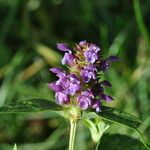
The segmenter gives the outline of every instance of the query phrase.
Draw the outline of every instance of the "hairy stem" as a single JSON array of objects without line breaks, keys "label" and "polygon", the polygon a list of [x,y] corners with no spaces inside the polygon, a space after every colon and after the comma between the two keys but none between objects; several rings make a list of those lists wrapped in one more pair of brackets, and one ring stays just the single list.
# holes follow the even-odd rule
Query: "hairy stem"
[{"label": "hairy stem", "polygon": [[70,131],[70,135],[69,146],[69,150],[74,150],[75,137],[76,133],[76,127],[77,121],[76,120],[72,120],[71,118],[70,123],[70,127],[71,125]]}]

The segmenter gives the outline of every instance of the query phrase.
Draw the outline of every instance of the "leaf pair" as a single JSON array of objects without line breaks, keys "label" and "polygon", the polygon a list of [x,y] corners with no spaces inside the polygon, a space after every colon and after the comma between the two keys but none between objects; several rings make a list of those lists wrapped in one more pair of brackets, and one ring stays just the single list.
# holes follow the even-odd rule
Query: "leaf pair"
[{"label": "leaf pair", "polygon": [[[42,112],[59,112],[63,111],[63,108],[59,105],[53,102],[48,100],[35,98],[31,98],[31,99],[14,103],[0,107],[0,113],[25,113]],[[136,131],[137,131],[140,136],[145,147],[150,150],[149,146],[146,144],[144,140],[142,135],[138,129],[142,122],[140,120],[133,116],[119,110],[112,108],[103,106],[102,108],[102,112],[97,113],[89,112],[85,113],[84,117],[89,117],[95,115],[97,115],[105,120],[106,120],[124,125]]]}]

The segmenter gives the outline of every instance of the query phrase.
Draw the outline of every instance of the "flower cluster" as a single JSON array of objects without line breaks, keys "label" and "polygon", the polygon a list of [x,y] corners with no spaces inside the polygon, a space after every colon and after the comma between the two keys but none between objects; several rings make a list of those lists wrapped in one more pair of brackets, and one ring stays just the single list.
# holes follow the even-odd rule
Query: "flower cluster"
[{"label": "flower cluster", "polygon": [[112,87],[110,86],[112,86],[108,80],[99,81],[99,78],[97,76],[98,73],[102,73],[109,68],[110,62],[116,61],[119,59],[115,56],[111,56],[105,59],[102,58],[102,50],[97,46],[95,44],[89,43],[85,41],[81,41],[75,46],[74,50],[70,50],[72,49],[67,45],[68,44],[62,43],[57,44],[57,48],[65,53],[63,58],[62,60],[62,64],[68,66],[69,70],[70,71],[66,72],[60,68],[51,68],[50,71],[54,73],[55,73],[58,78],[59,79],[55,82],[48,84],[48,87],[54,91],[55,91],[55,95],[57,103],[61,105],[75,105],[82,109],[82,110],[91,109],[95,109],[98,113],[101,109],[101,101],[104,100],[108,102],[110,102],[114,99],[110,96],[105,94],[104,91],[104,86]]}]

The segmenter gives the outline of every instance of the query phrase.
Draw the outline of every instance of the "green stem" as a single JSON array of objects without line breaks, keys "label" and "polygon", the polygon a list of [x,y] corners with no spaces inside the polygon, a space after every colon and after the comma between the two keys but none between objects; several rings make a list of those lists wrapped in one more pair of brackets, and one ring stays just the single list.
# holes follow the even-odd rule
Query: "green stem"
[{"label": "green stem", "polygon": [[75,137],[76,131],[76,126],[77,122],[74,120],[70,120],[70,127],[71,125],[70,131],[70,135],[69,146],[69,150],[74,150]]},{"label": "green stem", "polygon": [[99,150],[100,141],[100,139],[98,143],[96,143],[96,145],[95,150]]}]

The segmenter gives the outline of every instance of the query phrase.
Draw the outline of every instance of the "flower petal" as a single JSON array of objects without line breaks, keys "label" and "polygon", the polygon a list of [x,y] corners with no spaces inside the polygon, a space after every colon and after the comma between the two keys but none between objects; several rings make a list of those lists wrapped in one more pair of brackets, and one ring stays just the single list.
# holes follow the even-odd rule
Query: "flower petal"
[{"label": "flower petal", "polygon": [[56,82],[52,82],[54,83],[49,83],[48,86],[49,88],[56,92],[58,92],[63,91],[63,90],[62,86],[58,85],[56,85]]},{"label": "flower petal", "polygon": [[65,51],[70,52],[71,51],[67,44],[65,43],[57,43],[57,48],[62,51],[67,52]]},{"label": "flower petal", "polygon": [[84,41],[80,41],[79,44],[80,46],[84,46],[82,45],[86,44],[86,40],[82,40]]},{"label": "flower petal", "polygon": [[60,68],[54,67],[56,68],[51,68],[50,71],[54,73],[59,77],[61,76],[65,76],[65,72]]},{"label": "flower petal", "polygon": [[108,60],[113,62],[118,61],[119,61],[119,58],[115,56],[110,56],[109,55]]},{"label": "flower petal", "polygon": [[62,62],[63,65],[66,64],[70,65],[73,64],[75,58],[74,58],[73,54],[67,53],[66,52],[62,60]]},{"label": "flower petal", "polygon": [[58,104],[68,104],[70,100],[69,96],[65,93],[61,92],[56,92],[55,96]]},{"label": "flower petal", "polygon": [[106,101],[109,102],[110,102],[114,99],[110,96],[105,94],[101,94],[101,98]]},{"label": "flower petal", "polygon": [[101,82],[100,83],[100,84],[110,87],[112,87],[111,83],[109,81],[105,80]]},{"label": "flower petal", "polygon": [[92,106],[93,109],[96,109],[96,112],[100,112],[101,110],[100,106],[101,108],[101,102],[98,100],[94,102]]}]

